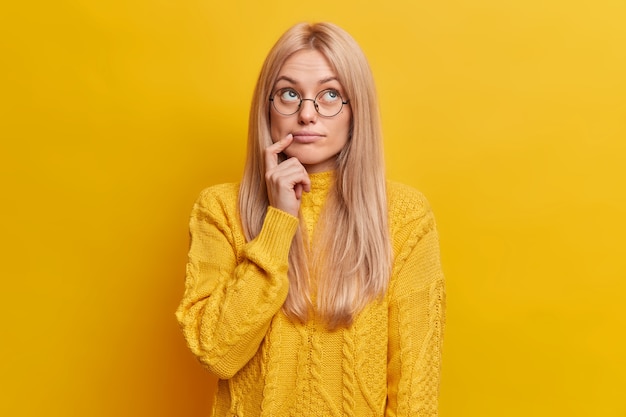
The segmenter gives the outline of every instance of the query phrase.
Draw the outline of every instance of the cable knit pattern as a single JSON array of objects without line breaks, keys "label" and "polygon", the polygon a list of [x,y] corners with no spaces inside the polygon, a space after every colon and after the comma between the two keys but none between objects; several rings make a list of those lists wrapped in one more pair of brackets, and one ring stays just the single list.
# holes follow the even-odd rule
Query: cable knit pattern
[{"label": "cable knit pattern", "polygon": [[[276,396],[273,394],[280,389],[280,359],[278,355],[263,354],[262,352],[261,357],[267,360],[265,380],[262,390],[262,401],[261,405],[262,415],[275,415],[276,401]],[[282,323],[281,320],[274,320],[271,327],[271,330],[266,338],[269,351],[276,350],[280,350],[282,345],[280,339],[282,332],[280,327]]]},{"label": "cable knit pattern", "polygon": [[292,416],[295,417],[306,415],[306,401],[311,398],[311,391],[310,370],[311,354],[308,329],[304,326],[299,326],[297,330],[301,341],[301,343],[297,353],[298,355],[298,361],[296,373],[297,377],[294,401],[295,405],[292,409]]},{"label": "cable knit pattern", "polygon": [[310,174],[311,184],[312,188],[311,192],[303,194],[301,206],[301,211],[306,230],[309,241],[312,241],[315,226],[318,221],[321,212],[324,205],[332,182],[333,176],[331,172]]},{"label": "cable knit pattern", "polygon": [[357,319],[354,325],[357,335],[357,378],[362,395],[369,408],[369,414],[380,416],[384,409],[387,385],[385,378],[381,378],[379,364],[386,362],[387,356],[387,306],[381,302],[370,303]]},{"label": "cable knit pattern", "polygon": [[[388,182],[390,228],[395,262],[386,296],[368,306],[355,318],[352,328],[330,331],[313,318],[305,324],[291,322],[280,310],[288,291],[288,252],[299,223],[296,217],[269,207],[261,233],[254,239],[246,243],[238,216],[236,184],[224,184],[204,189],[194,207],[190,220],[191,241],[184,296],[176,314],[190,349],[209,370],[220,378],[212,416],[235,414],[240,417],[282,416],[408,416],[437,417],[442,336],[445,323],[445,288],[440,264],[438,238],[433,215],[424,197],[412,188]],[[333,173],[311,174],[312,191],[303,195],[301,208],[302,222],[311,240],[333,180]]]},{"label": "cable knit pattern", "polygon": [[354,357],[356,353],[355,348],[354,339],[351,328],[342,330],[344,342],[342,349],[343,356],[342,361],[343,395],[343,414],[346,416],[354,416],[355,400],[355,392],[356,388],[355,379],[355,374]]}]

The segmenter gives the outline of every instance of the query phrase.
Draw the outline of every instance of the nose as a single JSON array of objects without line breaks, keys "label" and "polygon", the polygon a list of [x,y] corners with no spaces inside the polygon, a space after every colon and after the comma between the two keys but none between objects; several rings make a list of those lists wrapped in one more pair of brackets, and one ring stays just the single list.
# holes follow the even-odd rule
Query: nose
[{"label": "nose", "polygon": [[308,124],[316,121],[317,117],[317,112],[315,108],[315,104],[316,104],[314,99],[303,99],[298,113],[299,122],[302,124]]}]

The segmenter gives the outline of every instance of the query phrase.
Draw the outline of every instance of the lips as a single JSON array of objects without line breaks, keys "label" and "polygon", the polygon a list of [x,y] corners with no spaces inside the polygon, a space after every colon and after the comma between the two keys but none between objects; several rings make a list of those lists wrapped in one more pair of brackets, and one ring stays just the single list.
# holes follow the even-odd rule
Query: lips
[{"label": "lips", "polygon": [[325,136],[317,132],[305,131],[292,132],[294,142],[301,143],[312,143],[321,139]]}]

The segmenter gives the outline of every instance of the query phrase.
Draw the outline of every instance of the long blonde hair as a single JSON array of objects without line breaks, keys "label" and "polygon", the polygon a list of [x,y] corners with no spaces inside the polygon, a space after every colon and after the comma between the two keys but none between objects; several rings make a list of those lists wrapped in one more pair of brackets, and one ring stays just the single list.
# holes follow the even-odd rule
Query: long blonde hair
[{"label": "long blonde hair", "polygon": [[[346,145],[338,156],[333,185],[318,224],[312,251],[308,253],[302,235],[302,222],[293,240],[289,255],[289,292],[283,307],[285,314],[294,320],[307,321],[312,310],[331,328],[350,325],[356,314],[370,302],[383,295],[388,287],[391,261],[391,246],[389,234],[382,140],[377,99],[373,78],[367,59],[354,39],[346,32],[333,24],[325,23],[310,24],[302,23],[294,26],[283,34],[268,54],[263,66],[255,89],[250,113],[247,156],[239,197],[240,214],[246,238],[251,241],[261,231],[268,205],[263,150],[273,143],[270,135],[269,98],[279,72],[285,60],[299,50],[315,49],[325,56],[337,74],[338,80],[346,92],[352,114],[351,134]],[[310,272],[308,266],[310,257],[320,267]],[[315,283],[315,307],[312,301],[312,279]]]}]

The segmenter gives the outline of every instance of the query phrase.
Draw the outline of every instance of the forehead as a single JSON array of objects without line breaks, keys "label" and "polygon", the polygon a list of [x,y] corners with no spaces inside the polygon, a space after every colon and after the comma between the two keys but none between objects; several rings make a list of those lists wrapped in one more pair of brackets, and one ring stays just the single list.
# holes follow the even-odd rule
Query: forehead
[{"label": "forehead", "polygon": [[278,79],[285,77],[299,83],[316,82],[338,77],[327,59],[323,54],[316,50],[301,50],[290,56],[283,64],[279,72]]}]

